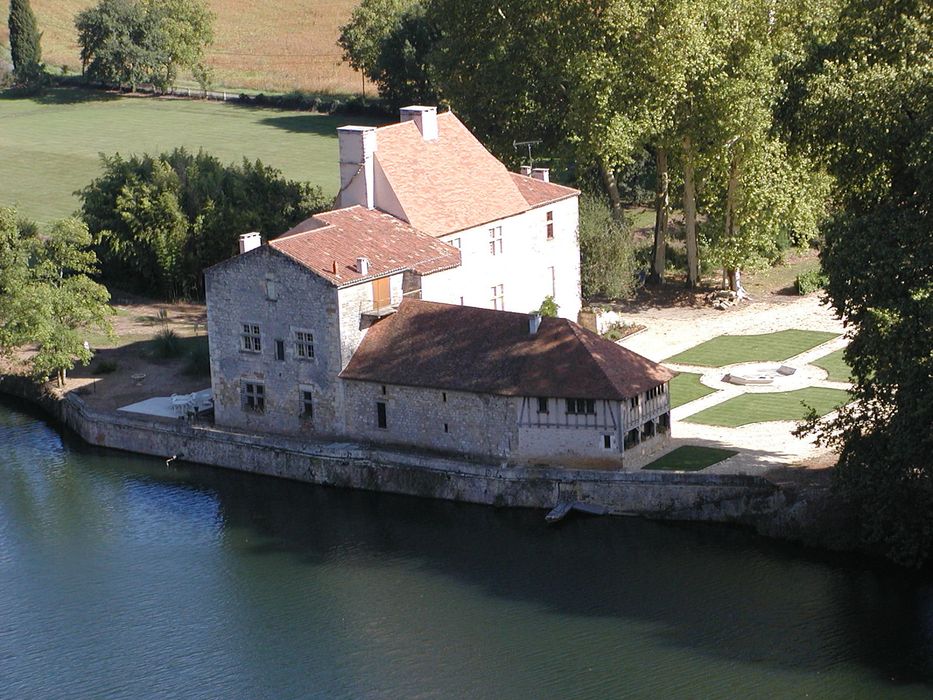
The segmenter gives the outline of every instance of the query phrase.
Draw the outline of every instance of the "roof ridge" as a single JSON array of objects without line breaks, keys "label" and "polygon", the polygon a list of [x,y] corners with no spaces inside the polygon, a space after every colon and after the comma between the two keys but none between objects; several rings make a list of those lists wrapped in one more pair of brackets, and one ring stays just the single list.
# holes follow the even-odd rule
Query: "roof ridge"
[{"label": "roof ridge", "polygon": [[[619,389],[620,393],[626,396],[626,392],[617,386],[606,371],[600,358],[595,357],[593,353],[593,348],[588,344],[594,339],[588,338],[588,333],[592,333],[578,324],[573,322],[568,319],[562,319],[569,325],[574,335],[585,349],[587,357],[590,359],[606,382],[608,384]],[[611,342],[596,335],[595,340],[602,341],[607,343]],[[626,350],[616,344],[620,349]]]}]

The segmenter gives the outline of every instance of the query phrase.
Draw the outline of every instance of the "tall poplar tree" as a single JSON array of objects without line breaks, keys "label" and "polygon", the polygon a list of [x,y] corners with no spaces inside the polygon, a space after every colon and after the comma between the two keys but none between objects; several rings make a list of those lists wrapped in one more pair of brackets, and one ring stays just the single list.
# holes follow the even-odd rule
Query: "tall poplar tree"
[{"label": "tall poplar tree", "polygon": [[41,70],[41,38],[29,0],[10,0],[10,11],[8,20],[11,56],[14,68],[14,76],[20,81],[27,81],[38,74]]}]

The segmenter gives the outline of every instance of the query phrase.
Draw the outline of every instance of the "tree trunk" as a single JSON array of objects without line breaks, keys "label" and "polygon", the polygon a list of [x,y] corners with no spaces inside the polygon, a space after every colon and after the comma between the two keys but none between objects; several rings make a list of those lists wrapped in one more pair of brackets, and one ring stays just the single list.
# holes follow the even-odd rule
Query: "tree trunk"
[{"label": "tree trunk", "polygon": [[654,240],[653,255],[653,270],[647,281],[657,284],[663,283],[666,263],[666,237],[669,215],[669,176],[667,154],[664,149],[659,148],[656,155],[657,179],[656,187]]},{"label": "tree trunk", "polygon": [[[724,235],[727,246],[736,246],[735,235],[735,218],[734,213],[736,192],[738,187],[738,171],[739,165],[738,158],[734,153],[730,161],[729,175],[726,196],[724,224]],[[724,268],[724,287],[735,292],[740,299],[745,298],[747,294],[741,284],[740,269],[737,265],[730,267]]]},{"label": "tree trunk", "polygon": [[618,189],[614,171],[609,167],[603,159],[599,159],[599,169],[601,177],[610,200],[611,210],[614,217],[620,221],[622,218],[622,204],[620,195]]},{"label": "tree trunk", "polygon": [[692,145],[690,137],[685,137],[683,142],[684,150],[684,204],[685,234],[687,258],[687,276],[686,287],[695,288],[699,283],[698,248],[696,225],[696,199]]}]

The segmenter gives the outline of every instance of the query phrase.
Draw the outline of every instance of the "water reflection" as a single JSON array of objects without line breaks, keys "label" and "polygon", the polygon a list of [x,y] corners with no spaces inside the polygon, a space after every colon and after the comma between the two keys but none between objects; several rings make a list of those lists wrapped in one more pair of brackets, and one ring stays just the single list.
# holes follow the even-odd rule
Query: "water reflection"
[{"label": "water reflection", "polygon": [[0,680],[10,678],[30,696],[68,687],[89,695],[147,696],[154,687],[183,694],[233,697],[382,696],[732,696],[754,694],[875,696],[880,692],[928,697],[933,683],[933,585],[928,578],[781,546],[733,529],[618,519],[577,520],[549,529],[540,514],[315,487],[188,465],[168,470],[162,462],[86,447],[0,405],[0,589],[11,593],[0,598]]}]

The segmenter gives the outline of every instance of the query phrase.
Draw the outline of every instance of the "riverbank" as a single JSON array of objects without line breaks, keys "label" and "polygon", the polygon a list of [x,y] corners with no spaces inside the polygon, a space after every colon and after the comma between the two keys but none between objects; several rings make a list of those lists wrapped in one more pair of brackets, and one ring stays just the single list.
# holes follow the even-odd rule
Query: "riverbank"
[{"label": "riverbank", "polygon": [[59,395],[21,376],[0,377],[0,392],[37,404],[59,425],[71,430],[89,444],[148,455],[322,485],[506,507],[548,509],[567,501],[600,504],[612,515],[635,515],[654,519],[727,523],[751,527],[761,535],[837,550],[856,549],[855,528],[845,508],[841,508],[827,488],[775,483],[759,476],[660,472],[620,472],[582,469],[530,468],[481,462],[396,448],[349,442],[295,440],[277,436],[255,435],[178,421],[93,409],[74,393]]}]

